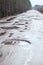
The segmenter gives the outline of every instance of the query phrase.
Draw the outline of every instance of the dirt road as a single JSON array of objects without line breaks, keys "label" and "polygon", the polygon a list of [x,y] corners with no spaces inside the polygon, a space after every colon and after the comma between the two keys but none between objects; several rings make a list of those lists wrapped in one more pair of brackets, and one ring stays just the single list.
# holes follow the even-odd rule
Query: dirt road
[{"label": "dirt road", "polygon": [[[16,17],[11,19],[13,20],[8,19],[10,20],[5,19],[1,20],[0,21],[0,65],[43,65],[43,15],[37,11],[33,10],[29,11],[23,13],[13,17]],[[25,42],[28,41],[30,42]]]}]

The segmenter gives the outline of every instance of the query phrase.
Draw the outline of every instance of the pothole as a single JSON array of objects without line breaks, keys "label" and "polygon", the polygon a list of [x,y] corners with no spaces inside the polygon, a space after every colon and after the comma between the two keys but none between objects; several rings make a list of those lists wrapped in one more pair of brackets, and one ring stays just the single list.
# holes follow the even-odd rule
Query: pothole
[{"label": "pothole", "polygon": [[9,36],[10,37],[14,34],[12,33],[10,33]]},{"label": "pothole", "polygon": [[0,36],[4,35],[6,32],[7,31],[0,28]]},{"label": "pothole", "polygon": [[14,19],[15,18],[17,17],[15,15],[14,17],[8,18],[7,21],[10,21]]},{"label": "pothole", "polygon": [[16,26],[12,26],[14,25],[10,26],[3,26],[0,28],[5,29],[18,29],[20,27]]},{"label": "pothole", "polygon": [[27,42],[28,44],[32,44],[29,40],[21,39],[16,38],[18,39],[13,38],[15,39],[9,39],[2,42],[3,43],[6,45],[12,45],[16,43],[18,40],[18,42],[21,41]]}]

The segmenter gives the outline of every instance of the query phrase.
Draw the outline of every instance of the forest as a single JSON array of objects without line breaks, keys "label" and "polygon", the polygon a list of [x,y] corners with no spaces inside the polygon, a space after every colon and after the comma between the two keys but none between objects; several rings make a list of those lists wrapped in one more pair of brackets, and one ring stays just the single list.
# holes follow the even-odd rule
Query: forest
[{"label": "forest", "polygon": [[30,9],[31,9],[32,6],[30,0],[0,0],[0,18],[3,17],[4,17],[8,16],[13,15],[24,12]]}]

